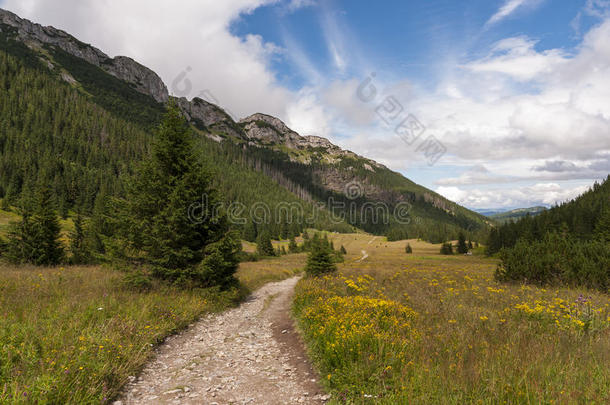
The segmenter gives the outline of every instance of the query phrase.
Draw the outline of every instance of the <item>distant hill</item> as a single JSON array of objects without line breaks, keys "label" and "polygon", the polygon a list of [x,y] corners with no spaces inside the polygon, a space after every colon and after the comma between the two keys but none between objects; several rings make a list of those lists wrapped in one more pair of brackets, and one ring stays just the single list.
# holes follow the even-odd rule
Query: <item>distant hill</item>
[{"label": "distant hill", "polygon": [[505,223],[491,231],[488,243],[488,252],[494,254],[504,247],[513,247],[519,239],[532,241],[542,239],[545,234],[553,232],[568,234],[575,239],[585,241],[594,239],[596,229],[603,219],[610,211],[610,176],[601,183],[596,183],[587,191],[576,198],[549,209],[540,211],[537,216],[529,216],[523,215],[514,223]]},{"label": "distant hill", "polygon": [[536,206],[534,207],[524,208],[520,208],[507,211],[503,212],[499,212],[487,215],[486,216],[495,220],[500,223],[506,222],[510,220],[516,220],[523,217],[527,215],[534,216],[538,215],[548,209],[543,206]]}]

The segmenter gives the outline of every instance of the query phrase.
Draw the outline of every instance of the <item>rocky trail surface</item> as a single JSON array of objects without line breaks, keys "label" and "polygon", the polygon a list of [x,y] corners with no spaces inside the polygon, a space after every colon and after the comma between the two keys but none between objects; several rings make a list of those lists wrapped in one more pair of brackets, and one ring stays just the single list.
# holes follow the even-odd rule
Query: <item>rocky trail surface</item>
[{"label": "rocky trail surface", "polygon": [[270,283],[259,289],[239,307],[219,314],[209,316],[194,324],[182,333],[169,338],[157,350],[154,357],[138,378],[133,379],[116,405],[149,404],[322,404],[330,398],[320,390],[317,377],[306,357],[302,344],[289,315],[291,299],[298,276],[280,282]]}]

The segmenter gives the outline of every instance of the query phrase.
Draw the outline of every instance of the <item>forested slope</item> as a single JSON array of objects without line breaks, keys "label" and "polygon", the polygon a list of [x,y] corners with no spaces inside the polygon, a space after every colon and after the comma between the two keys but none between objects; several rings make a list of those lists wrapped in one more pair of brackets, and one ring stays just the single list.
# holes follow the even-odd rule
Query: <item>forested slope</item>
[{"label": "forested slope", "polygon": [[[0,192],[5,207],[19,204],[20,198],[31,190],[33,183],[42,179],[52,187],[55,201],[63,217],[71,210],[91,214],[97,198],[123,193],[121,177],[130,173],[134,164],[146,155],[165,108],[164,99],[176,103],[192,126],[202,158],[216,176],[216,186],[223,192],[227,204],[238,202],[245,204],[245,225],[240,220],[236,228],[252,227],[251,207],[256,203],[268,204],[271,215],[266,226],[276,234],[292,220],[283,214],[276,214],[279,203],[301,203],[298,227],[311,226],[336,230],[351,230],[348,224],[394,239],[418,237],[437,242],[455,238],[460,231],[466,231],[471,239],[481,239],[489,228],[485,218],[456,204],[373,161],[336,147],[323,138],[301,136],[288,129],[278,119],[261,114],[252,122],[245,119],[236,123],[219,107],[199,99],[189,100],[168,97],[166,88],[155,73],[125,57],[110,58],[98,50],[52,27],[41,27],[0,9],[0,38],[2,98],[0,102]],[[278,135],[273,141],[252,136],[259,126]],[[290,148],[284,136],[288,132],[306,144],[300,149]],[[361,188],[355,197],[347,194],[346,189],[354,183]],[[332,221],[328,209],[314,209],[314,205],[330,208],[331,201],[336,202]],[[275,121],[271,126],[259,117],[268,117]],[[136,77],[146,77],[146,83],[132,77],[134,68]],[[152,85],[157,91],[147,92]]]},{"label": "forested slope", "polygon": [[504,281],[525,281],[540,284],[560,284],[589,287],[605,291],[610,290],[610,175],[602,184],[596,183],[591,189],[577,198],[546,211],[535,217],[526,217],[516,222],[511,222],[491,231],[488,244],[488,254],[499,252],[502,261],[496,273],[497,278]]}]

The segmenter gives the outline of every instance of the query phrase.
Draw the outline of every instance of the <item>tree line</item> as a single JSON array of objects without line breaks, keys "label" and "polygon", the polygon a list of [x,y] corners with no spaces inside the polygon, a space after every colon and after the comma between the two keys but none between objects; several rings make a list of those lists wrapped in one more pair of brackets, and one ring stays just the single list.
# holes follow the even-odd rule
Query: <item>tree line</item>
[{"label": "tree line", "polygon": [[540,284],[551,283],[586,286],[606,291],[610,288],[610,175],[601,183],[595,183],[589,190],[573,200],[563,203],[548,210],[535,217],[527,216],[515,222],[511,221],[491,230],[487,244],[487,255],[499,253],[502,262],[495,273],[498,279],[506,281],[524,280]]}]

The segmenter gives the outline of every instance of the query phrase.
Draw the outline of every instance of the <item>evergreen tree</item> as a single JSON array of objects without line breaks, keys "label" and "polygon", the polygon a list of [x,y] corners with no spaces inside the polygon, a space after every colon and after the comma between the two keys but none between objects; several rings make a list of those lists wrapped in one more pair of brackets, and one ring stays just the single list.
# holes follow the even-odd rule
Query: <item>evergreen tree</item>
[{"label": "evergreen tree", "polygon": [[605,208],[602,212],[598,221],[595,227],[595,237],[603,242],[610,242],[610,208]]},{"label": "evergreen tree", "polygon": [[460,232],[458,237],[458,241],[457,252],[461,254],[464,254],[468,252],[468,245],[467,245],[465,236],[463,232]]},{"label": "evergreen tree", "polygon": [[29,263],[37,265],[58,265],[63,258],[63,248],[59,240],[60,234],[60,226],[58,217],[52,206],[52,199],[50,189],[43,184],[39,189],[34,204],[34,208],[31,212],[30,204],[25,201],[21,221],[12,225],[9,234],[9,240],[7,256],[11,261],[18,263]]},{"label": "evergreen tree", "polygon": [[271,242],[271,239],[268,232],[264,230],[259,236],[257,240],[257,253],[262,256],[275,256],[275,251]]},{"label": "evergreen tree", "polygon": [[405,248],[405,253],[410,254],[412,253],[412,248],[410,244],[411,243],[407,243],[406,247]]},{"label": "evergreen tree", "polygon": [[344,246],[342,244],[340,248],[340,253],[344,255],[348,253],[347,252]]},{"label": "evergreen tree", "polygon": [[[214,262],[219,260],[217,250],[205,250],[208,245],[222,241],[228,230],[228,222],[225,214],[217,210],[218,198],[200,161],[193,152],[191,141],[192,134],[180,112],[171,104],[157,133],[150,158],[140,165],[135,175],[127,183],[127,199],[115,200],[118,210],[118,215],[114,225],[118,230],[118,237],[113,246],[115,254],[132,260],[143,260],[153,265],[155,276],[172,281],[189,279],[195,282],[202,282],[202,275],[192,270],[211,254],[216,258],[208,260]],[[208,275],[206,279],[216,279]]]},{"label": "evergreen tree", "polygon": [[218,241],[210,244],[205,247],[205,257],[198,267],[198,271],[186,278],[189,281],[193,280],[197,281],[197,285],[205,287],[218,286],[225,289],[237,285],[237,280],[234,276],[239,264],[238,256],[242,248],[241,241],[234,232],[229,232]]},{"label": "evergreen tree", "polygon": [[87,245],[86,234],[84,227],[82,216],[79,213],[74,220],[74,230],[70,234],[70,251],[72,255],[71,260],[73,264],[87,264],[91,259],[90,251]]},{"label": "evergreen tree", "polygon": [[283,218],[281,223],[280,226],[280,239],[283,240],[288,239],[290,235],[290,228],[285,218]]},{"label": "evergreen tree", "polygon": [[334,271],[337,269],[333,259],[329,244],[325,243],[324,239],[319,238],[316,234],[311,242],[311,249],[307,259],[307,262],[305,270],[308,275],[315,276]]},{"label": "evergreen tree", "polygon": [[453,247],[450,241],[445,243],[443,243],[440,250],[440,253],[444,255],[452,255],[453,253]]},{"label": "evergreen tree", "polygon": [[251,221],[246,224],[243,234],[244,241],[245,240],[250,242],[254,242],[257,240],[258,234],[257,225],[255,222]]}]

